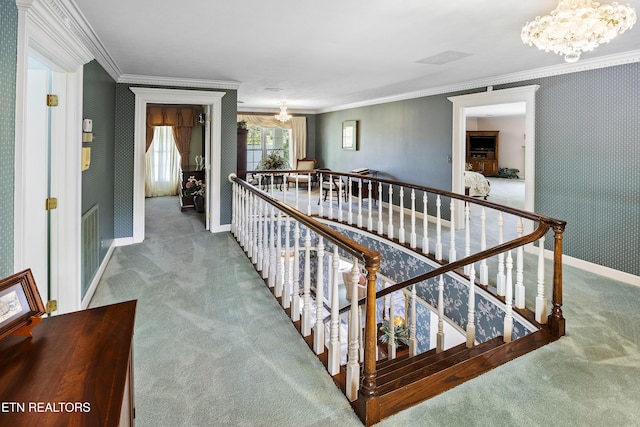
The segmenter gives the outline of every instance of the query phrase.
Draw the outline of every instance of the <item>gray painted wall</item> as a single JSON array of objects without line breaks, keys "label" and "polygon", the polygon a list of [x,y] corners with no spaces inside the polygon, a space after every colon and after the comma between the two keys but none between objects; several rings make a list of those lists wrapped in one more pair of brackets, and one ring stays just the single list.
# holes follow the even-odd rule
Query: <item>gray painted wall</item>
[{"label": "gray painted wall", "polygon": [[[536,179],[535,206],[538,213],[565,220],[568,224],[564,238],[564,254],[635,275],[640,275],[640,153],[640,63],[630,64],[503,85],[494,89],[537,84],[541,86],[536,95]],[[384,176],[443,189],[451,189],[451,165],[446,161],[451,152],[452,104],[445,98],[461,93],[452,93],[322,114],[317,117],[316,155],[323,166],[343,172],[358,167],[367,167],[384,171]],[[351,152],[340,150],[341,121],[351,119],[360,120],[360,150]],[[466,93],[486,90],[480,88]]]},{"label": "gray painted wall", "polygon": [[16,84],[17,38],[17,10],[15,1],[9,0],[0,0],[0,184],[0,237],[0,277],[5,277],[14,273],[14,255],[13,251],[14,239],[14,171],[15,149],[15,118]]},{"label": "gray painted wall", "polygon": [[[114,186],[115,192],[114,215],[114,238],[132,237],[133,233],[133,166],[135,122],[135,95],[129,88],[133,86],[142,86],[118,83],[116,87],[116,103],[115,116],[116,120],[115,143],[115,175]],[[192,88],[196,90],[209,90],[227,93],[222,99],[222,152],[220,176],[221,182],[220,205],[220,216],[222,224],[227,224],[231,222],[231,185],[228,179],[228,175],[236,170],[237,137],[236,133],[237,123],[237,90]],[[175,89],[187,90],[191,88],[177,87]]]},{"label": "gray painted wall", "polygon": [[115,122],[115,95],[116,83],[102,67],[94,60],[84,66],[83,75],[83,118],[93,119],[94,142],[82,144],[91,148],[91,161],[90,168],[82,173],[82,210],[83,214],[97,203],[99,204],[99,227],[100,237],[104,243],[100,250],[100,262],[102,262],[114,237],[114,166]]}]

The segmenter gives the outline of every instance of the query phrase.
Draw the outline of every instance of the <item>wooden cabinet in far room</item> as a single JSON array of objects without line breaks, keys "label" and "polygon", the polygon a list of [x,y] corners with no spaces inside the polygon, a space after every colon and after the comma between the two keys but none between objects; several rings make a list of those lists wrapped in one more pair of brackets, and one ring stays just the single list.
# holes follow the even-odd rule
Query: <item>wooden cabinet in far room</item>
[{"label": "wooden cabinet in far room", "polygon": [[498,176],[499,169],[498,162],[498,153],[499,131],[466,131],[466,162],[471,164],[472,170],[487,176]]},{"label": "wooden cabinet in far room", "polygon": [[184,192],[187,181],[190,176],[194,176],[196,180],[201,180],[205,183],[205,170],[196,170],[196,166],[191,166],[186,170],[182,170],[180,176],[181,181],[179,191],[179,197],[181,212],[189,208],[193,208],[194,206],[193,198],[190,196],[185,196]]}]

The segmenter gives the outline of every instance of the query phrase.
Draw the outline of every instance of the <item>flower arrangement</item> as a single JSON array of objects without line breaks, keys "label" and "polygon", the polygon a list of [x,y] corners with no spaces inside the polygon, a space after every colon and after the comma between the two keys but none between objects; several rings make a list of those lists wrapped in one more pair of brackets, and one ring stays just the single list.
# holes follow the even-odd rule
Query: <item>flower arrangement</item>
[{"label": "flower arrangement", "polygon": [[[393,321],[394,335],[394,340],[397,346],[398,345],[402,344],[407,345],[409,344],[408,330],[405,325],[404,319],[400,316],[396,316]],[[390,322],[385,319],[380,329],[382,333],[380,340],[383,343],[388,344],[390,340],[390,335],[391,331]]]},{"label": "flower arrangement", "polygon": [[194,176],[190,176],[187,181],[185,185],[185,189],[183,193],[186,196],[193,197],[198,196],[205,197],[205,185],[202,180],[197,180]]},{"label": "flower arrangement", "polygon": [[472,163],[468,162],[469,163],[465,163],[465,170],[468,171],[473,171],[473,167]]},{"label": "flower arrangement", "polygon": [[242,120],[237,122],[237,129],[246,130],[247,130],[248,127],[247,122],[246,120]]},{"label": "flower arrangement", "polygon": [[280,154],[276,152],[272,152],[266,156],[262,158],[262,159],[257,169],[264,170],[269,170],[286,169],[287,163],[285,159]]}]

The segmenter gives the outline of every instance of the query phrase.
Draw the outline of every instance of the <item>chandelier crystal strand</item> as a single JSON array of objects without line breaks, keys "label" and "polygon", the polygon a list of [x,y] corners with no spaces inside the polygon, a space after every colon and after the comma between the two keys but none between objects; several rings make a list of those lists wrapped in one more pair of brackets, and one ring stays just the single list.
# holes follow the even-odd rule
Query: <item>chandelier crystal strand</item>
[{"label": "chandelier crystal strand", "polygon": [[635,10],[628,5],[624,6],[614,2],[610,4],[602,4],[589,0],[560,0],[559,5],[548,15],[536,17],[534,21],[529,22],[523,27],[521,35],[522,41],[530,46],[535,46],[547,52],[551,51],[557,54],[564,55],[567,62],[575,62],[579,59],[582,52],[590,51],[601,44],[607,43],[616,36],[633,27],[637,19]]},{"label": "chandelier crystal strand", "polygon": [[275,115],[274,117],[278,120],[283,123],[291,119],[292,116],[287,113],[286,105],[286,102],[282,101],[281,103],[280,110],[279,114]]}]

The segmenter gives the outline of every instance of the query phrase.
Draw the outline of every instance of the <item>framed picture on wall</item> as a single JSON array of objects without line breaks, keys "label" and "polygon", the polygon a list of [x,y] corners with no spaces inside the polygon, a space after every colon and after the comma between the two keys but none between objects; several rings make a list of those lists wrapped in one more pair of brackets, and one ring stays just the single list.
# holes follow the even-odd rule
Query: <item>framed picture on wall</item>
[{"label": "framed picture on wall", "polygon": [[0,281],[0,339],[11,334],[21,328],[31,323],[33,317],[38,317],[45,314],[45,309],[40,296],[34,279],[31,270],[28,269]]},{"label": "framed picture on wall", "polygon": [[358,120],[348,120],[342,122],[342,150],[358,150]]}]

